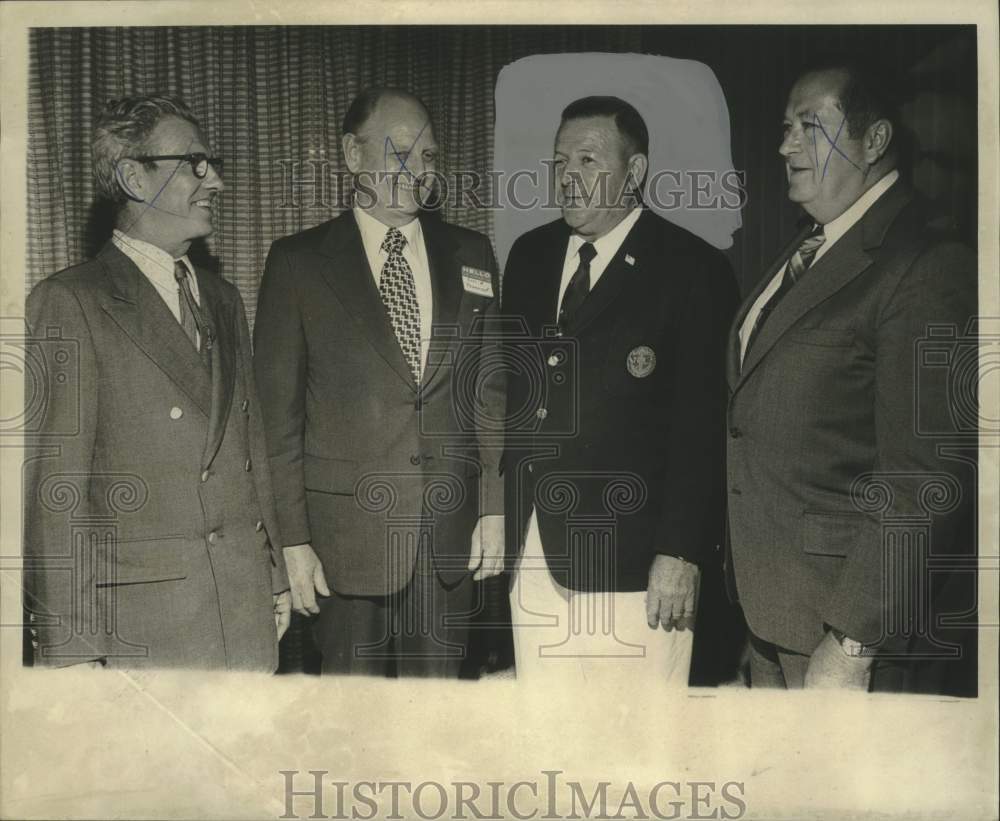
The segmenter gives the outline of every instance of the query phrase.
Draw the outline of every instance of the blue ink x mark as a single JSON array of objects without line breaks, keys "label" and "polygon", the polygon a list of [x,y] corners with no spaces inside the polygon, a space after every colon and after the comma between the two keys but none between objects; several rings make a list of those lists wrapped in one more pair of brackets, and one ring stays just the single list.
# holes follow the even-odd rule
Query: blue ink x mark
[{"label": "blue ink x mark", "polygon": [[[832,155],[835,151],[849,163],[859,171],[864,171],[855,163],[837,146],[837,142],[846,122],[846,117],[842,117],[841,122],[834,137],[831,139],[829,134],[825,129],[818,115],[814,113],[813,118],[813,124],[821,130],[824,136],[830,144],[830,149],[824,162],[821,179],[825,178],[826,171]],[[815,162],[818,166],[819,161],[815,127],[812,134]]]},{"label": "blue ink x mark", "polygon": [[[399,174],[406,172],[412,179],[420,179],[407,167],[407,160],[413,148],[419,141],[422,135],[429,125],[431,121],[427,120],[421,128],[410,147],[404,151],[399,151],[395,146],[391,137],[387,135],[385,139],[384,148],[384,155],[383,159],[384,169],[385,173],[398,173],[394,171],[390,172],[388,166],[388,158],[390,154],[395,158],[399,166]],[[430,190],[429,184],[425,179],[419,183],[421,189],[425,187]]]},{"label": "blue ink x mark", "polygon": [[[157,200],[185,162],[185,160],[180,160],[175,168],[170,174],[161,187],[149,202],[144,210],[125,228],[124,233],[128,234],[130,229],[143,217],[148,210],[154,207]],[[182,153],[187,153],[194,141],[193,138]],[[115,170],[117,175],[118,169],[116,164]]]}]

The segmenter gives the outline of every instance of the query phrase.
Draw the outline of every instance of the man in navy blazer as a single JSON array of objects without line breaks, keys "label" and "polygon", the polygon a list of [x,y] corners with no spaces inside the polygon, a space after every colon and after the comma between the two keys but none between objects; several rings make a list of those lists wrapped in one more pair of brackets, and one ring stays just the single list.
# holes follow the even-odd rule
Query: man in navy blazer
[{"label": "man in navy blazer", "polygon": [[975,387],[960,379],[950,385],[936,377],[952,371],[977,304],[975,253],[935,227],[899,171],[901,132],[897,98],[884,70],[840,59],[804,73],[790,90],[779,152],[785,161],[789,196],[810,219],[745,300],[733,324],[729,350],[728,468],[729,574],[752,633],[751,686],[956,691],[976,654],[942,634],[938,617],[974,608],[974,593],[956,603],[964,574],[951,571],[974,558],[975,420],[962,438],[962,405],[975,409]]},{"label": "man in navy blazer", "polygon": [[518,677],[530,680],[550,673],[586,681],[603,674],[683,686],[687,684],[701,563],[715,561],[722,538],[722,435],[725,399],[724,350],[726,332],[739,296],[726,257],[705,242],[644,208],[640,196],[647,168],[648,132],[636,108],[616,97],[589,97],[571,103],[564,111],[555,142],[556,192],[563,218],[526,233],[515,242],[505,266],[503,306],[508,370],[507,437],[503,466],[506,483],[508,553],[517,570],[511,596]]},{"label": "man in navy blazer", "polygon": [[290,600],[274,514],[261,415],[257,403],[246,318],[238,290],[214,274],[194,268],[186,254],[193,240],[212,234],[212,207],[223,186],[196,118],[182,101],[161,97],[131,97],[110,104],[95,128],[94,157],[97,186],[117,207],[117,229],[95,259],[54,274],[38,284],[27,299],[28,353],[36,357],[43,384],[27,384],[27,396],[44,396],[27,438],[35,447],[25,463],[25,601],[31,620],[35,664],[58,666],[87,662],[115,667],[171,667],[273,671],[277,665],[277,640],[289,622]]},{"label": "man in navy blazer", "polygon": [[480,435],[481,408],[477,400],[483,322],[499,293],[495,260],[487,237],[421,213],[438,153],[426,106],[407,92],[373,88],[356,97],[344,118],[343,150],[355,183],[355,207],[332,220],[274,243],[267,259],[255,327],[255,366],[262,393],[269,451],[295,611],[316,616],[313,630],[325,673],[455,677],[466,651],[469,618],[475,609],[473,580],[500,572],[503,552],[502,489],[498,480],[498,451]]}]

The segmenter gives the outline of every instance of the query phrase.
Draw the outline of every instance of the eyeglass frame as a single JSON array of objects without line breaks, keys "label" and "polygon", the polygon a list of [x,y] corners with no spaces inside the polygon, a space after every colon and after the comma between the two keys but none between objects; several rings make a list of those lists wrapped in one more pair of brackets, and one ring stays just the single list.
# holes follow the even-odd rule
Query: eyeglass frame
[{"label": "eyeglass frame", "polygon": [[[191,168],[193,174],[198,180],[207,177],[209,165],[213,167],[217,174],[223,163],[223,159],[216,157],[211,157],[201,152],[186,154],[158,155],[146,155],[131,158],[140,162],[151,162],[168,160],[187,161]],[[205,162],[203,173],[198,174],[198,167]]]}]

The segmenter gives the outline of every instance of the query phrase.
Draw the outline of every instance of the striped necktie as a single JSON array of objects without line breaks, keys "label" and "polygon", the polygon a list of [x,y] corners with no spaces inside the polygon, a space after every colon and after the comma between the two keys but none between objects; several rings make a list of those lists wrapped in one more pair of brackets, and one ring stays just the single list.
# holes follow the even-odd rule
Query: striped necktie
[{"label": "striped necktie", "polygon": [[761,308],[751,331],[742,361],[747,358],[765,323],[783,298],[808,269],[825,240],[823,225],[818,225],[802,242],[787,262],[780,286]]},{"label": "striped necktie", "polygon": [[188,268],[182,260],[175,260],[174,276],[178,284],[180,296],[179,302],[180,314],[180,323],[185,333],[198,351],[201,359],[206,368],[211,368],[211,350],[213,339],[213,333],[198,304],[194,299],[190,284]]}]

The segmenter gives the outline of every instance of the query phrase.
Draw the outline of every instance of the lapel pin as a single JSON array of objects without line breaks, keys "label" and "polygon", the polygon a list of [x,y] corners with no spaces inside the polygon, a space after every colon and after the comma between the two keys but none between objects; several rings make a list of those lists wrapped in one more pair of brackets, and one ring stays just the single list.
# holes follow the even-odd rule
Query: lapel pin
[{"label": "lapel pin", "polygon": [[634,266],[635,262],[635,258],[629,254],[625,254],[625,260],[628,265],[633,266]]}]

